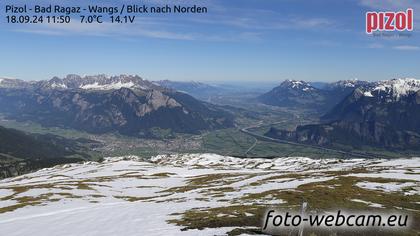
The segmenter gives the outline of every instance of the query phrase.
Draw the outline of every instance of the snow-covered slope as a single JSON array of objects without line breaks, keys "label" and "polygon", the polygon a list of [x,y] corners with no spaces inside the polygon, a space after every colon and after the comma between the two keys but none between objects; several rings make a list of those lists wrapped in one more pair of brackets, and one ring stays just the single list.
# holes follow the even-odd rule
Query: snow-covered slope
[{"label": "snow-covered slope", "polygon": [[394,101],[398,101],[401,97],[406,96],[410,94],[415,93],[420,90],[420,80],[412,78],[401,78],[397,79],[387,80],[371,83],[370,85],[363,88],[362,89],[364,96],[373,97],[377,97],[386,98],[390,99]]},{"label": "snow-covered slope", "polygon": [[[241,214],[230,209],[229,214],[212,215],[212,219],[228,219],[232,217],[257,217],[256,222],[261,220],[250,211],[258,206],[263,207],[268,205],[285,206],[288,202],[273,195],[282,191],[293,190],[303,185],[314,183],[318,186],[326,185],[333,190],[339,185],[333,182],[328,186],[329,181],[339,178],[361,178],[357,185],[370,191],[376,191],[406,194],[419,194],[420,173],[419,168],[420,158],[402,159],[396,161],[355,159],[349,160],[297,158],[255,159],[243,159],[212,154],[186,154],[184,155],[161,155],[152,158],[150,162],[135,156],[108,158],[103,163],[89,162],[81,164],[69,164],[41,170],[37,172],[0,181],[0,226],[1,234],[10,236],[15,235],[100,235],[104,236],[123,235],[223,235],[237,227],[207,227],[203,230],[191,229],[182,232],[183,225],[174,224],[174,220],[181,220],[186,211],[201,210],[210,214],[212,209],[234,206],[241,206],[245,209]],[[383,205],[363,199],[363,195],[350,200],[371,207],[380,207]],[[380,185],[386,188],[378,190],[378,178],[393,178],[390,184],[382,180]],[[410,190],[403,190],[404,186],[409,186]],[[206,218],[197,218],[202,223]]]},{"label": "snow-covered slope", "polygon": [[343,90],[344,89],[352,89],[369,84],[369,82],[356,79],[350,79],[348,80],[342,80],[335,82],[327,84],[326,89],[330,90],[339,89]]},{"label": "snow-covered slope", "polygon": [[336,82],[335,84],[339,85],[343,87],[356,87],[356,86],[358,82],[358,80],[356,79],[352,79],[354,80],[345,80]]},{"label": "snow-covered slope", "polygon": [[285,88],[287,88],[302,91],[311,91],[315,89],[308,83],[304,81],[292,80],[285,80],[280,86],[280,87]]}]

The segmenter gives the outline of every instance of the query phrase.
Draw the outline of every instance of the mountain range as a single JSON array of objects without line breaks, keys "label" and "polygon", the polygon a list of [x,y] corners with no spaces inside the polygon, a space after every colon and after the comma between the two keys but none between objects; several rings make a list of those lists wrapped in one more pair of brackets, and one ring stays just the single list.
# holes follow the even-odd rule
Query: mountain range
[{"label": "mountain range", "polygon": [[[202,131],[234,127],[234,115],[225,108],[198,100],[185,92],[178,91],[174,88],[187,90],[191,93],[206,90],[213,90],[211,86],[202,83],[165,81],[151,82],[133,75],[107,76],[103,75],[87,76],[69,75],[63,78],[54,77],[50,80],[28,82],[20,80],[4,78],[0,79],[0,112],[8,118],[20,121],[31,121],[49,126],[78,129],[91,133],[101,133],[116,132],[130,136],[153,138],[161,138],[173,133],[183,133],[198,134]],[[350,145],[354,147],[373,146],[389,149],[417,149],[420,145],[420,103],[419,80],[406,78],[374,82],[354,80],[346,80],[314,86],[304,81],[287,80],[267,93],[256,98],[265,104],[296,109],[317,109],[321,115],[319,124],[302,125],[291,131],[272,128],[266,134],[267,136],[305,143],[326,146],[338,144]]]},{"label": "mountain range", "polygon": [[288,131],[271,128],[266,135],[272,137],[290,140],[303,143],[313,144],[327,146],[335,144],[339,144],[350,145],[354,147],[373,146],[389,149],[420,149],[420,80],[407,78],[405,79],[397,79],[368,83],[366,83],[354,88],[352,92],[321,117],[321,123],[308,125],[299,126],[293,131]]},{"label": "mountain range", "polygon": [[313,86],[308,82],[296,80],[286,80],[278,86],[274,88],[270,91],[258,97],[258,101],[268,105],[283,107],[304,109],[314,108],[321,112],[325,112],[332,108],[340,101],[347,96],[356,88],[367,84],[368,82],[356,80],[345,80],[332,83],[323,83],[320,85]]},{"label": "mountain range", "polygon": [[0,80],[0,112],[4,114],[9,118],[24,121],[30,120],[46,126],[68,127],[93,133],[103,133],[116,131],[122,134],[131,136],[154,137],[167,132],[192,133],[196,134],[202,131],[229,127],[233,127],[233,118],[231,114],[221,110],[216,106],[198,100],[187,94],[163,87],[155,83],[145,80],[138,76],[123,75],[110,77],[103,75],[87,76],[69,75],[64,78],[55,77],[46,81],[26,82],[21,80],[7,79]]}]

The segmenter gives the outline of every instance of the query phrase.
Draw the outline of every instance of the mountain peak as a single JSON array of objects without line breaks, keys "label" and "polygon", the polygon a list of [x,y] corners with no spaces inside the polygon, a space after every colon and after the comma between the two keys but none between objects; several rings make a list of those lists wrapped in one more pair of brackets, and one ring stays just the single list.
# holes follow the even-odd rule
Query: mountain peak
[{"label": "mountain peak", "polygon": [[283,88],[290,88],[290,89],[306,91],[314,90],[314,88],[308,83],[304,81],[300,80],[290,80],[288,79],[281,83],[280,87]]},{"label": "mountain peak", "polygon": [[17,88],[24,87],[28,85],[28,83],[22,80],[17,79],[13,78],[4,77],[0,77],[0,88]]}]

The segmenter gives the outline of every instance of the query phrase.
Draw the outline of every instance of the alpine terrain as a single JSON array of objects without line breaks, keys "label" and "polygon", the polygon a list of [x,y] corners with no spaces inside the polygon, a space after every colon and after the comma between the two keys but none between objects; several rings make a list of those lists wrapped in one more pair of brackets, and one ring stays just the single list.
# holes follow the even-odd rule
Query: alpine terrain
[{"label": "alpine terrain", "polygon": [[221,110],[215,106],[198,100],[184,93],[162,87],[136,76],[122,75],[109,77],[104,75],[88,76],[69,75],[62,79],[55,77],[49,81],[27,82],[9,79],[0,81],[0,112],[5,114],[7,118],[23,121],[29,120],[46,126],[67,127],[94,133],[118,132],[129,136],[152,137],[159,136],[161,132],[192,133],[198,134],[202,131],[224,128],[233,126],[231,114]]},{"label": "alpine terrain", "polygon": [[294,80],[286,80],[277,87],[274,88],[270,91],[258,97],[258,100],[263,103],[269,105],[282,107],[303,109],[315,109],[321,112],[327,111],[337,104],[340,100],[352,93],[356,88],[368,83],[364,81],[354,80],[348,80],[340,81],[324,85],[322,88],[314,87],[309,82]]},{"label": "alpine terrain", "polygon": [[335,143],[339,143],[357,147],[366,146],[374,146],[389,149],[418,149],[420,146],[420,117],[420,80],[407,78],[405,79],[396,79],[369,83],[357,88],[323,116],[321,118],[321,124],[315,124],[298,126],[295,131],[286,131],[273,128],[266,134],[271,137],[277,137],[300,142],[319,145],[330,145]]}]

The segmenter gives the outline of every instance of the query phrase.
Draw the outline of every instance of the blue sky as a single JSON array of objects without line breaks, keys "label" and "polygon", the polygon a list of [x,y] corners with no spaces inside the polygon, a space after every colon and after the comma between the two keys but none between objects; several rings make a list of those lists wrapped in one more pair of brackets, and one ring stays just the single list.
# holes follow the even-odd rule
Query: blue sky
[{"label": "blue sky", "polygon": [[[165,4],[199,5],[208,7],[208,14],[166,15],[138,15],[135,24],[129,25],[98,24],[86,25],[75,23],[68,25],[27,25],[5,24],[4,6],[8,3],[18,5],[26,1],[20,0],[16,1],[6,0],[1,2],[0,49],[2,60],[0,64],[0,76],[32,80],[48,79],[54,76],[64,76],[69,73],[82,74],[137,74],[149,80],[171,79],[175,80],[218,81],[281,81],[285,79],[300,79],[310,81],[331,81],[355,78],[366,80],[380,80],[398,77],[411,77],[420,78],[420,41],[419,37],[420,1],[410,0],[393,1],[389,0],[316,0],[312,1],[296,0],[162,0],[82,1],[78,0],[68,1],[81,6],[97,3],[116,6],[132,3],[154,6]],[[409,37],[396,38],[372,37],[365,34],[365,12],[372,10],[404,10],[409,7],[414,9],[414,30]],[[61,0],[40,0],[34,2],[41,4],[63,4]]]}]

